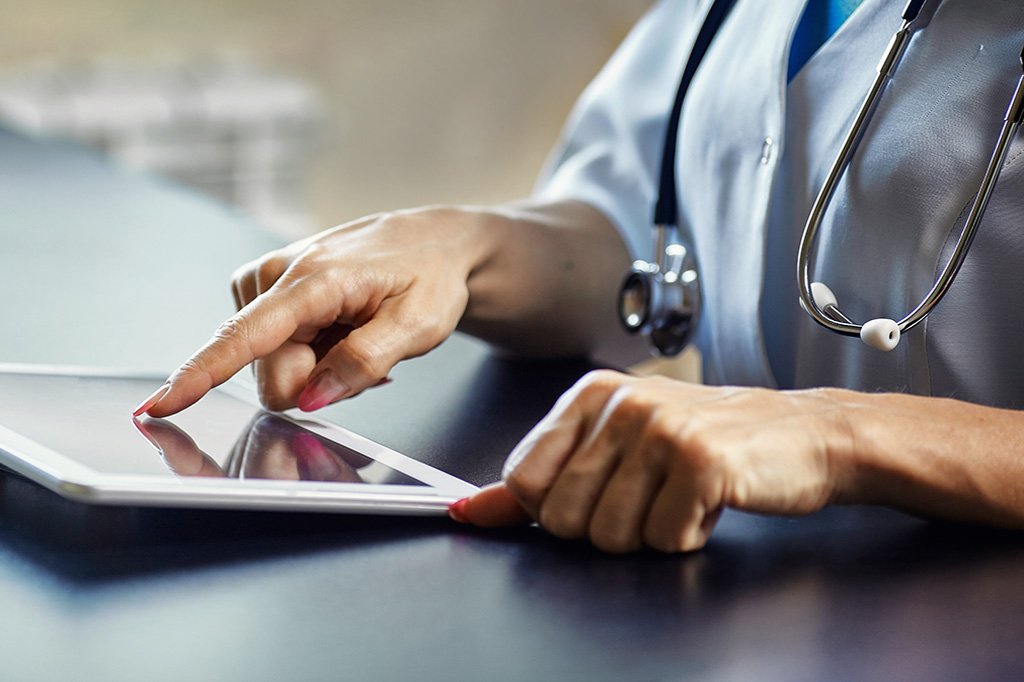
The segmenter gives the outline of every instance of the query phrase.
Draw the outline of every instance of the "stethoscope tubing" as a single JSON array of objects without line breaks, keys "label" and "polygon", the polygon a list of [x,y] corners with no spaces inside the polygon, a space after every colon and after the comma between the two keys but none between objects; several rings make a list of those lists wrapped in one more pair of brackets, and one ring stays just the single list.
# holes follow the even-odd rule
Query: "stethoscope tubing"
[{"label": "stethoscope tubing", "polygon": [[[945,295],[961,268],[974,238],[997,182],[1013,139],[1020,125],[1020,121],[1006,121],[1002,127],[997,143],[974,203],[966,221],[964,228],[945,267],[943,272],[928,294],[915,309],[899,322],[902,331],[911,329],[923,320]],[[1018,86],[1018,93],[1024,94],[1024,76]]]},{"label": "stethoscope tubing", "polygon": [[[900,29],[893,37],[879,64],[876,76],[858,111],[854,121],[812,207],[799,244],[797,259],[798,287],[801,305],[816,323],[832,331],[845,336],[861,336],[863,325],[852,323],[833,302],[822,307],[812,294],[811,261],[818,231],[841,178],[848,167],[879,99],[904,53],[914,31],[913,24],[922,3],[916,3],[916,7],[908,6]],[[924,320],[946,294],[961,268],[981,222],[1005,162],[1010,146],[1024,118],[1024,75],[1022,75],[1014,92],[992,154],[973,204],[949,259],[929,292],[913,310],[896,323],[901,333],[908,331]],[[1020,60],[1024,70],[1024,52]]]},{"label": "stethoscope tubing", "polygon": [[797,257],[798,283],[800,299],[807,313],[819,324],[832,331],[847,336],[860,336],[861,325],[854,324],[834,306],[829,306],[827,311],[819,307],[811,293],[811,257],[818,231],[840,181],[844,173],[850,164],[867,124],[879,100],[911,38],[913,19],[904,20],[898,32],[893,36],[876,70],[876,76],[862,102],[840,150],[813,204],[800,240]]},{"label": "stethoscope tubing", "polygon": [[[927,0],[908,0],[899,30],[893,35],[876,69],[877,73],[862,102],[810,210],[799,243],[797,257],[797,287],[801,306],[816,323],[840,335],[859,337],[870,346],[885,352],[896,348],[902,334],[923,321],[947,293],[964,262],[986,210],[1013,141],[1024,119],[1024,73],[1018,82],[979,189],[950,256],[927,295],[905,316],[898,321],[880,317],[857,325],[840,310],[835,296],[824,283],[810,280],[818,232],[840,182],[852,162],[865,131],[915,32],[924,27],[916,21]],[[736,0],[713,0],[685,66],[666,130],[654,217],[656,257],[651,262],[637,260],[620,288],[620,320],[627,332],[643,334],[660,355],[674,355],[691,339],[701,311],[701,290],[694,251],[684,244],[676,223],[675,150],[683,99],[700,62]],[[1024,72],[1024,51],[1020,60]]]}]

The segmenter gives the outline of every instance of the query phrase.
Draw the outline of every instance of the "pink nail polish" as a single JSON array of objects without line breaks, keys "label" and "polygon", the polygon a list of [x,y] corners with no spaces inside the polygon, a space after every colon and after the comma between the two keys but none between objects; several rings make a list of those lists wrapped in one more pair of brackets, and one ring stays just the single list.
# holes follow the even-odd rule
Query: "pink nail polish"
[{"label": "pink nail polish", "polygon": [[449,506],[448,513],[451,519],[460,523],[467,523],[470,522],[465,512],[469,499],[468,497],[459,500]]},{"label": "pink nail polish", "polygon": [[300,395],[297,401],[299,408],[304,411],[313,411],[321,408],[340,398],[349,392],[349,386],[343,382],[330,370],[325,370],[307,385]]},{"label": "pink nail polish", "polygon": [[170,389],[170,383],[165,383],[149,397],[136,407],[132,414],[133,417],[137,417],[145,413],[159,402]]},{"label": "pink nail polish", "polygon": [[296,433],[292,437],[290,442],[296,457],[296,464],[301,480],[322,481],[332,481],[339,480],[340,467],[337,462],[312,433]]}]

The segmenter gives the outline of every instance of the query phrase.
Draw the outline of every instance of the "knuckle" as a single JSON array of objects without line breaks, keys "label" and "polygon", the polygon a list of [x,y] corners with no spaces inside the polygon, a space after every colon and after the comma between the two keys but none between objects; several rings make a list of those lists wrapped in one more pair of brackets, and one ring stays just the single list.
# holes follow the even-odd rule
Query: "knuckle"
[{"label": "knuckle", "polygon": [[411,331],[415,336],[431,345],[435,345],[448,336],[450,331],[444,321],[437,315],[429,311],[406,309],[397,315],[395,323],[403,329]]},{"label": "knuckle", "polygon": [[271,252],[258,260],[253,270],[256,278],[257,285],[261,291],[265,291],[277,281],[288,266],[287,260],[282,258],[277,252]]},{"label": "knuckle", "polygon": [[213,374],[207,367],[206,363],[204,362],[202,352],[188,359],[175,371],[170,380],[173,383],[186,376],[200,377],[211,387],[217,383]]},{"label": "knuckle", "polygon": [[605,369],[598,369],[587,372],[577,383],[585,389],[589,388],[605,392],[617,388],[622,384],[625,377],[622,373],[613,370]]},{"label": "knuckle", "polygon": [[[335,274],[329,269],[316,270],[306,273],[303,269],[295,267],[290,270],[291,275],[286,275],[282,277],[280,286],[294,294],[291,298],[294,305],[305,306],[308,315],[314,309],[320,307],[332,314],[336,319],[339,312],[340,293],[341,287],[335,282]],[[330,305],[322,305],[328,301]]]},{"label": "knuckle", "polygon": [[546,494],[548,488],[547,482],[530,472],[528,466],[518,466],[505,477],[505,484],[515,497],[526,502],[532,506],[537,507]]},{"label": "knuckle", "polygon": [[353,371],[364,378],[370,380],[382,378],[387,372],[386,361],[383,353],[377,346],[357,338],[351,340],[346,346],[347,352]]},{"label": "knuckle", "polygon": [[698,528],[689,529],[680,536],[676,544],[677,549],[671,551],[682,552],[690,552],[698,550],[705,546],[707,539],[705,535]]},{"label": "knuckle", "polygon": [[612,397],[613,405],[608,414],[608,422],[611,427],[626,428],[633,427],[637,424],[643,424],[651,419],[654,405],[643,393],[628,385],[623,385],[616,390]]},{"label": "knuckle", "polygon": [[322,241],[317,240],[309,243],[303,248],[296,259],[299,262],[314,262],[324,257],[330,250]]},{"label": "knuckle", "polygon": [[248,262],[236,268],[231,275],[231,280],[234,285],[242,282],[242,281],[255,274],[259,261],[257,260]]},{"label": "knuckle", "polygon": [[246,319],[239,315],[236,315],[229,318],[219,325],[214,334],[215,339],[227,341],[231,342],[246,337],[248,326]]},{"label": "knuckle", "polygon": [[611,370],[602,369],[590,371],[578,380],[574,386],[564,395],[567,399],[584,404],[603,403],[624,383],[625,375]]},{"label": "knuckle", "polygon": [[700,430],[696,422],[698,418],[692,415],[686,415],[680,424],[662,409],[656,409],[652,411],[651,417],[646,426],[647,435],[656,443],[660,445],[675,444],[681,443],[685,439],[695,439]]},{"label": "knuckle", "polygon": [[452,327],[450,323],[438,316],[434,315],[429,315],[422,323],[421,333],[434,344],[439,343],[451,335]]},{"label": "knuckle", "polygon": [[644,535],[644,544],[648,547],[656,551],[664,553],[675,553],[683,551],[681,539],[678,535],[655,531],[646,531]]},{"label": "knuckle", "polygon": [[711,438],[705,435],[686,436],[681,442],[681,452],[694,476],[705,477],[719,468],[722,462],[716,447]]},{"label": "knuckle", "polygon": [[645,427],[645,440],[651,445],[650,449],[656,453],[670,453],[679,462],[685,463],[686,467],[695,474],[705,473],[715,468],[719,461],[714,430],[703,424],[699,416],[689,414],[682,422],[663,408],[655,411]]},{"label": "knuckle", "polygon": [[608,466],[602,458],[586,455],[590,453],[584,453],[572,457],[564,465],[558,476],[560,485],[564,485],[571,490],[580,490],[588,483],[600,477]]},{"label": "knuckle", "polygon": [[292,259],[286,259],[282,272],[286,268],[295,273],[308,274],[325,271],[335,264],[336,256],[328,246],[318,241],[314,241],[306,246]]},{"label": "knuckle", "polygon": [[255,359],[250,339],[252,330],[250,322],[243,314],[237,314],[222,323],[216,330],[211,340],[195,358],[196,367],[203,370],[209,364],[215,365],[224,361],[228,361],[242,365],[247,364]]},{"label": "knuckle", "polygon": [[547,532],[564,539],[578,539],[585,536],[586,526],[585,520],[580,518],[579,514],[561,505],[545,504],[540,508],[538,522]]},{"label": "knuckle", "polygon": [[592,524],[589,530],[589,538],[593,545],[599,549],[608,553],[621,554],[636,551],[640,546],[640,541],[635,535],[607,525]]}]

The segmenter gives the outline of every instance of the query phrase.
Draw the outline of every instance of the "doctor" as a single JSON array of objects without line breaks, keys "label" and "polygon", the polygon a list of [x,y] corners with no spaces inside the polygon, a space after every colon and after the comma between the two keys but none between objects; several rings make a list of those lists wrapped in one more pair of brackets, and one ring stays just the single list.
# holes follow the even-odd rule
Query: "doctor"
[{"label": "doctor", "polygon": [[[702,353],[706,386],[600,371],[584,377],[520,443],[506,462],[503,481],[452,507],[453,518],[485,526],[536,520],[555,536],[587,539],[607,551],[697,549],[705,544],[721,511],[728,507],[763,513],[803,514],[830,504],[883,504],[926,515],[1024,528],[1024,305],[1020,305],[1024,241],[1024,142],[1013,140],[999,166],[1002,172],[960,273],[938,306],[888,353],[823,328],[800,309],[796,262],[804,225],[905,8],[898,0],[738,0],[717,31],[683,98],[673,165],[677,235],[688,245],[701,290],[695,340]],[[368,216],[275,251],[237,271],[232,285],[239,311],[138,410],[160,417],[183,409],[254,360],[262,400],[270,409],[316,409],[379,384],[398,361],[428,352],[458,328],[518,353],[551,355],[585,353],[621,361],[643,355],[643,344],[623,330],[616,309],[623,274],[635,260],[658,259],[650,213],[659,192],[659,165],[675,94],[711,5],[710,0],[662,0],[646,15],[581,98],[531,199],[491,208],[438,206]],[[908,33],[909,42],[820,221],[808,266],[810,278],[826,282],[850,320],[900,319],[926,296],[953,253],[1021,73],[1024,4],[1008,0],[928,0]],[[815,291],[814,308],[827,308]]]}]

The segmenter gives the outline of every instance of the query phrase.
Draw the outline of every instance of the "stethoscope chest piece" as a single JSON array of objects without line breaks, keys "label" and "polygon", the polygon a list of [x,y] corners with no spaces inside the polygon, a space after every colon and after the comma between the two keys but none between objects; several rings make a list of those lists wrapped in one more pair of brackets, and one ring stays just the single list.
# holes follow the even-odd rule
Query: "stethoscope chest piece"
[{"label": "stethoscope chest piece", "polygon": [[621,285],[619,300],[619,319],[627,332],[643,335],[658,354],[665,356],[674,356],[680,353],[692,339],[700,313],[701,297],[697,265],[692,253],[675,235],[665,235],[666,232],[677,232],[665,226],[659,226],[659,243],[667,236],[672,237],[671,242],[659,250],[661,259],[658,263],[636,260]]},{"label": "stethoscope chest piece", "polygon": [[[1024,122],[1024,74],[1019,78],[971,209],[951,255],[929,292],[915,308],[899,319],[875,318],[858,325],[842,312],[833,293],[823,282],[811,280],[817,234],[841,178],[852,161],[856,148],[880,98],[910,42],[925,0],[908,0],[900,24],[878,66],[876,74],[811,209],[800,240],[797,257],[797,285],[801,307],[820,325],[843,336],[858,337],[871,348],[883,351],[895,350],[902,336],[925,319],[949,289],[962,266],[1018,130]],[[669,356],[678,354],[692,338],[700,314],[701,296],[697,267],[692,250],[684,242],[678,226],[678,207],[675,178],[677,137],[685,95],[699,64],[735,0],[714,0],[687,60],[669,119],[664,142],[653,222],[657,230],[656,262],[635,261],[620,290],[619,317],[627,332],[643,334],[657,353]],[[1024,70],[1024,51],[1020,61]]]},{"label": "stethoscope chest piece", "polygon": [[655,263],[637,259],[624,279],[619,296],[619,318],[627,332],[644,336],[652,350],[663,356],[678,355],[693,338],[701,310],[701,294],[698,269],[693,250],[684,240],[678,226],[678,204],[675,184],[677,139],[683,103],[690,84],[711,42],[736,0],[713,0],[686,62],[668,121],[662,152],[657,199],[654,207],[653,224],[656,230]]}]

